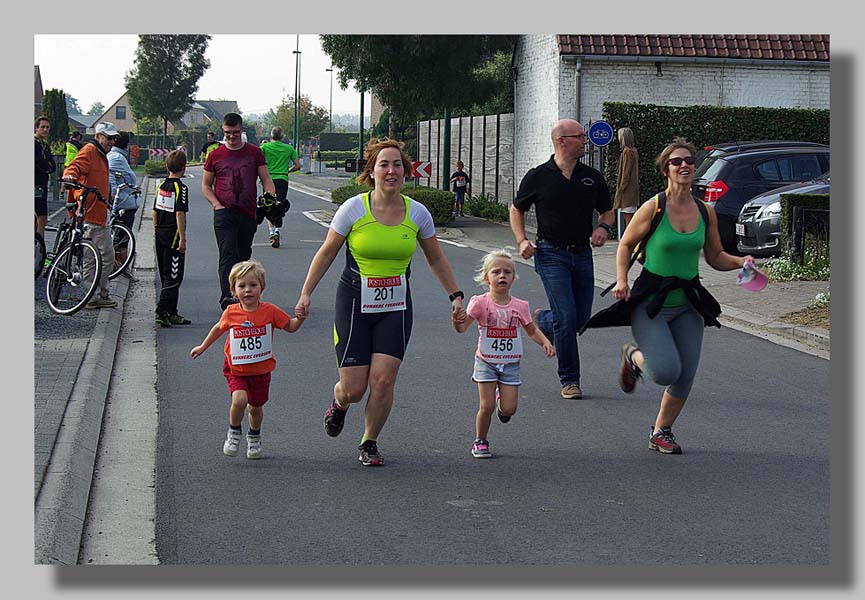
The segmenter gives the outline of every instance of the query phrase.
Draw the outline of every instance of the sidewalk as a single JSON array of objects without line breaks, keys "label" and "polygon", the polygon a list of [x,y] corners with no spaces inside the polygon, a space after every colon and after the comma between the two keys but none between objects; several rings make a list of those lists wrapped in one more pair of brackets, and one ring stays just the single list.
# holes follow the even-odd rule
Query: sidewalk
[{"label": "sidewalk", "polygon": [[[35,429],[34,436],[35,564],[73,565],[77,563],[105,404],[130,280],[123,275],[112,282],[112,296],[118,301],[118,308],[99,310],[91,326],[88,321],[73,335],[58,334],[34,340],[35,388]],[[828,359],[830,350],[829,331],[791,325],[780,320],[784,314],[807,307],[819,291],[828,291],[829,282],[795,282],[770,285],[760,293],[745,292],[735,282],[735,272],[720,273],[702,264],[704,284],[722,305],[722,324],[782,345]],[[473,217],[459,217],[450,226],[437,231],[443,241],[462,244],[483,251],[507,247],[515,253],[513,236],[508,226]],[[290,187],[330,201],[330,190],[350,182],[351,174],[331,172],[319,175],[296,175],[291,178]],[[614,280],[616,243],[612,241],[594,251],[596,285],[602,288]],[[134,265],[133,277],[153,278],[154,269],[152,252],[139,252]],[[146,179],[141,183],[147,199],[154,183]],[[137,226],[136,233],[141,243],[147,243]],[[136,220],[140,228],[142,208]],[[532,262],[516,258],[527,265]]]}]

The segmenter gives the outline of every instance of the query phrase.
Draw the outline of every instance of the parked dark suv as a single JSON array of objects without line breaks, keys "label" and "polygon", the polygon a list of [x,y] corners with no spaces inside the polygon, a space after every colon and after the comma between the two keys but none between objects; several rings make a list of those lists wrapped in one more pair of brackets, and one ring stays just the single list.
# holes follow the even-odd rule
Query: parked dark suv
[{"label": "parked dark suv", "polygon": [[725,251],[732,254],[738,254],[735,226],[740,212],[744,204],[753,197],[773,189],[792,183],[808,181],[829,170],[830,162],[830,147],[823,145],[813,146],[809,145],[750,149],[720,153],[705,157],[696,170],[692,184],[692,192],[695,197],[713,205],[718,216],[718,224],[721,241]]},{"label": "parked dark suv", "polygon": [[727,154],[740,152],[748,150],[754,150],[779,147],[813,147],[826,148],[824,144],[813,142],[781,140],[751,140],[749,141],[733,141],[704,147],[702,150],[698,150],[696,157],[696,164],[698,168],[704,159],[711,157],[718,157]]}]

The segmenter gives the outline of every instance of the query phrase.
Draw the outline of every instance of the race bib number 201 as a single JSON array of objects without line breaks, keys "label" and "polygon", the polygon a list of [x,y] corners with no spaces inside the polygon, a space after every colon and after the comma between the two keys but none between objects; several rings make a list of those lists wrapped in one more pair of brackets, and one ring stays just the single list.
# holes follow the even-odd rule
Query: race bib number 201
[{"label": "race bib number 201", "polygon": [[387,277],[362,277],[361,286],[361,313],[367,313],[387,312],[406,309],[406,282],[403,275]]}]

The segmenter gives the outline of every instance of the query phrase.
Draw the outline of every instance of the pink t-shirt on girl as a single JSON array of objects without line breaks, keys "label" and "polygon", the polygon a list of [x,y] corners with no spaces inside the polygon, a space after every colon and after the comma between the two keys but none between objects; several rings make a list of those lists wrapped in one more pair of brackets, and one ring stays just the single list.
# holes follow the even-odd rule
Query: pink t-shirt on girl
[{"label": "pink t-shirt on girl", "polygon": [[505,305],[496,304],[488,293],[472,296],[468,303],[467,314],[477,321],[479,335],[476,356],[480,358],[482,327],[517,327],[526,325],[532,322],[530,308],[527,301],[511,296],[510,302]]}]

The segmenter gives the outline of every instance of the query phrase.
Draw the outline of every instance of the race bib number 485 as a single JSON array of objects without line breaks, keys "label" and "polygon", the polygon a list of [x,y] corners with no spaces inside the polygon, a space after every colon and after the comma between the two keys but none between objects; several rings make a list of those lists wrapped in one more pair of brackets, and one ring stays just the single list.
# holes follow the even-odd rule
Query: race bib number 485
[{"label": "race bib number 485", "polygon": [[389,277],[362,277],[361,286],[361,313],[367,313],[387,312],[406,309],[406,281],[404,275],[398,275]]},{"label": "race bib number 485", "polygon": [[268,324],[260,326],[240,327],[232,327],[230,331],[230,344],[231,364],[235,365],[255,363],[267,360],[273,357],[272,344],[272,325]]}]

